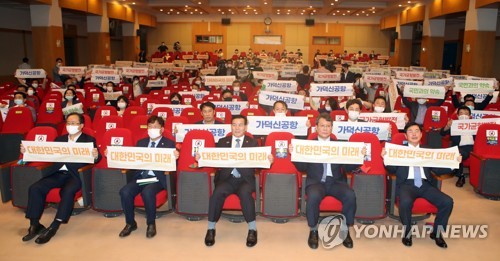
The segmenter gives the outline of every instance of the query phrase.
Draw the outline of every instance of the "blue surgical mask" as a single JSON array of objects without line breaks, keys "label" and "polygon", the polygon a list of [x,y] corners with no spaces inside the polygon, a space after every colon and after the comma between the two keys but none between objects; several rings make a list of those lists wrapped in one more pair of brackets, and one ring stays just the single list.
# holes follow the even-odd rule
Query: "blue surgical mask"
[{"label": "blue surgical mask", "polygon": [[17,105],[21,105],[25,103],[24,102],[22,99],[14,99],[14,103]]}]

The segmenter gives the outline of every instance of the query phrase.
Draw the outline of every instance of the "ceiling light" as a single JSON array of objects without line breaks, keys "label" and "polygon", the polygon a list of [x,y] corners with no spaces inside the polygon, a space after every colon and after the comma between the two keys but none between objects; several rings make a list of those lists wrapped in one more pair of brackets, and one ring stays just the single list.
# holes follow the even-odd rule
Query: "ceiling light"
[{"label": "ceiling light", "polygon": [[179,13],[181,12],[177,12],[177,15],[181,14]]},{"label": "ceiling light", "polygon": [[402,7],[402,5],[400,4],[397,6]]},{"label": "ceiling light", "polygon": [[412,2],[410,1],[406,2],[409,4]]},{"label": "ceiling light", "polygon": [[163,9],[160,9],[160,12],[163,12]]},{"label": "ceiling light", "polygon": [[350,10],[347,10],[347,13],[350,13]]},{"label": "ceiling light", "polygon": [[173,10],[174,9],[170,9],[171,13]]},{"label": "ceiling light", "polygon": [[186,8],[188,8],[188,5],[185,5]]},{"label": "ceiling light", "polygon": [[355,15],[359,16],[359,12],[358,14]]},{"label": "ceiling light", "polygon": [[198,2],[199,5],[203,4],[201,3],[203,2]]},{"label": "ceiling light", "polygon": [[264,2],[264,5],[267,5],[267,2]]},{"label": "ceiling light", "polygon": [[225,12],[222,12],[222,14],[225,14]]},{"label": "ceiling light", "polygon": [[375,11],[372,11],[373,14],[375,14]]},{"label": "ceiling light", "polygon": [[250,5],[247,5],[247,8],[250,8]]},{"label": "ceiling light", "polygon": [[334,4],[335,3],[331,3],[332,7]]},{"label": "ceiling light", "polygon": [[218,9],[219,13],[221,10],[222,9]]},{"label": "ceiling light", "polygon": [[229,12],[231,12],[231,9],[228,9]]},{"label": "ceiling light", "polygon": [[200,14],[202,14],[204,13],[200,11]]},{"label": "ceiling light", "polygon": [[335,13],[331,14],[335,16],[337,14]]},{"label": "ceiling light", "polygon": [[170,15],[170,12],[166,13],[169,15]]},{"label": "ceiling light", "polygon": [[187,9],[184,9],[185,12],[187,12]]},{"label": "ceiling light", "polygon": [[193,13],[194,12],[190,12],[191,16]]},{"label": "ceiling light", "polygon": [[372,7],[372,9],[375,9],[375,7]]},{"label": "ceiling light", "polygon": [[337,10],[337,13],[341,12],[339,11],[341,10]]},{"label": "ceiling light", "polygon": [[316,12],[316,10],[313,10],[313,12]]},{"label": "ceiling light", "polygon": [[230,13],[234,15],[234,12],[232,12]]},{"label": "ceiling light", "polygon": [[341,14],[344,16],[345,16],[345,13]]},{"label": "ceiling light", "polygon": [[312,6],[309,6],[309,8],[312,8]]},{"label": "ceiling light", "polygon": [[198,10],[199,9],[195,9],[196,13]]},{"label": "ceiling light", "polygon": [[131,3],[134,5],[137,3],[133,2]]}]

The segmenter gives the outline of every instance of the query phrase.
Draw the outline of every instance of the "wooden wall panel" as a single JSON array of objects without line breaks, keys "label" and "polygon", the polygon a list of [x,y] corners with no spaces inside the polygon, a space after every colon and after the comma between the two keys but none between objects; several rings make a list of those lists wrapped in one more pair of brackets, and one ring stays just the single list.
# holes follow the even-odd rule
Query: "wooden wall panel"
[{"label": "wooden wall panel", "polygon": [[[309,29],[309,62],[312,62],[315,53],[319,49],[321,53],[328,53],[330,49],[335,53],[340,53],[344,51],[344,44],[345,40],[344,33],[344,24],[328,24],[328,33],[326,30],[326,24],[323,23],[315,24],[315,25]],[[317,45],[313,44],[313,36],[337,36],[341,37],[340,41],[340,45],[320,45],[322,44]]]},{"label": "wooden wall panel", "polygon": [[32,27],[32,33],[33,51],[35,58],[36,63],[33,65],[32,63],[33,68],[44,68],[51,78],[51,71],[55,63],[56,58],[60,57],[64,59],[64,42],[63,27],[50,26],[52,27]]},{"label": "wooden wall panel", "polygon": [[405,10],[401,12],[399,17],[400,17],[399,21],[400,25],[403,25],[408,23],[407,20],[408,12],[409,11]]},{"label": "wooden wall panel", "polygon": [[[210,26],[208,22],[198,22],[196,23],[192,23],[192,35],[191,33],[192,48],[193,50],[214,52],[214,51],[222,48],[224,55],[228,55],[227,44],[227,26],[222,25],[220,22],[210,22]],[[223,38],[222,43],[196,43],[196,35],[221,35]],[[232,52],[235,50],[231,50],[231,54]]]},{"label": "wooden wall panel", "polygon": [[[495,54],[495,36],[496,32],[480,31],[470,30],[472,31],[465,31],[463,44],[464,44],[462,55],[462,74],[472,75],[486,77],[492,77],[493,73],[493,66]],[[470,44],[470,52],[467,52],[466,48],[466,44]]]},{"label": "wooden wall panel", "polygon": [[87,5],[88,7],[87,12],[92,14],[101,15],[103,14],[103,4],[102,0],[87,0]]},{"label": "wooden wall panel", "polygon": [[430,70],[435,69],[441,69],[442,67],[443,56],[444,44],[444,37],[435,37],[423,36],[421,44],[421,47],[426,49],[425,53],[423,50],[420,53],[420,64]]},{"label": "wooden wall panel", "polygon": [[421,5],[408,9],[407,15],[408,13],[407,20],[408,23],[419,22],[423,21],[425,18],[425,5]]},{"label": "wooden wall panel", "polygon": [[454,0],[443,0],[442,5],[442,10],[443,14],[450,14],[454,13],[463,12],[467,11],[469,6],[469,0],[458,0],[460,1]]},{"label": "wooden wall panel", "polygon": [[139,37],[133,36],[123,36],[122,40],[123,44],[123,59],[125,60],[132,61],[136,61],[138,60],[139,48],[139,41],[140,41]]},{"label": "wooden wall panel", "polygon": [[391,65],[398,66],[410,66],[411,64],[412,39],[397,39],[395,42],[395,50],[394,55],[390,61]]},{"label": "wooden wall panel", "polygon": [[429,18],[433,18],[438,17],[442,15],[442,1],[444,0],[434,0],[434,1],[430,3],[429,16]]},{"label": "wooden wall panel", "polygon": [[136,12],[134,10],[130,8],[126,8],[125,11],[126,17],[125,15],[125,20],[129,22],[135,23],[135,14]]},{"label": "wooden wall panel", "polygon": [[[254,52],[261,52],[263,49],[267,52],[273,51],[277,49],[281,51],[285,49],[286,29],[286,23],[271,23],[270,28],[271,33],[265,33],[266,27],[263,23],[252,23],[251,28],[250,40],[251,42],[250,46]],[[282,39],[282,45],[270,45],[254,44],[254,35],[281,35]]]},{"label": "wooden wall panel", "polygon": [[397,25],[398,16],[396,15],[391,16],[383,17],[381,20],[380,29],[386,29],[395,28]]},{"label": "wooden wall panel", "polygon": [[495,4],[496,2],[496,4],[500,3],[500,0],[476,0],[476,2],[475,7],[477,8],[484,7],[491,4]]},{"label": "wooden wall panel", "polygon": [[88,33],[88,44],[90,52],[89,55],[89,64],[105,64],[109,65],[111,60],[110,43],[110,38],[109,33],[102,33]]},{"label": "wooden wall panel", "polygon": [[79,10],[77,11],[87,12],[88,7],[87,6],[87,0],[83,1],[65,0],[59,0],[59,5],[61,8],[65,8],[73,10]]}]

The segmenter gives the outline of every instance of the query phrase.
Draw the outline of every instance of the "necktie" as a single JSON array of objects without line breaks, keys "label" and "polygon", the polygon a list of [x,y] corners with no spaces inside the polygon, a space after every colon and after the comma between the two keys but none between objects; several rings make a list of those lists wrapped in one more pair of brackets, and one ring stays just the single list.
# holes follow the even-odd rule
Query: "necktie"
[{"label": "necktie", "polygon": [[[235,178],[240,178],[241,176],[241,175],[237,170],[235,167],[231,173]],[[235,148],[239,148],[241,147],[240,140],[241,139],[237,139],[235,140],[236,142]]]},{"label": "necktie", "polygon": [[[141,174],[141,177],[144,178],[149,178],[149,172],[152,170],[143,170]],[[154,141],[152,142],[151,143],[149,147],[151,148],[155,148],[156,143]]]},{"label": "necktie", "polygon": [[328,169],[328,163],[323,163],[323,167],[324,169],[322,177],[321,182],[326,182],[326,180]]},{"label": "necktie", "polygon": [[422,180],[421,173],[420,169],[422,168],[418,167],[413,167],[414,169],[414,185],[419,188],[422,186]]}]

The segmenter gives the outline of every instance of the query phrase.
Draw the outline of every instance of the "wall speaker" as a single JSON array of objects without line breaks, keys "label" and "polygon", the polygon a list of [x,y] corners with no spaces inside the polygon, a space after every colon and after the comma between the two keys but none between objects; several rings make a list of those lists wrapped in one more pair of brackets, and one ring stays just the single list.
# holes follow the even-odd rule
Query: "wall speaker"
[{"label": "wall speaker", "polygon": [[224,25],[230,25],[231,21],[230,18],[222,18],[221,20],[221,24]]},{"label": "wall speaker", "polygon": [[315,22],[315,20],[313,19],[305,19],[305,25],[308,26],[314,26]]}]

